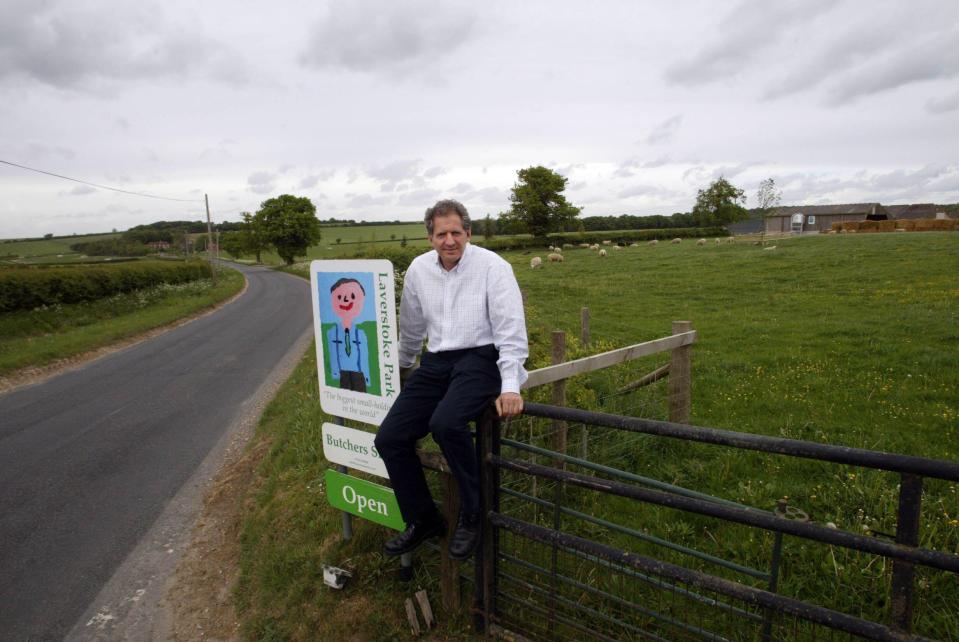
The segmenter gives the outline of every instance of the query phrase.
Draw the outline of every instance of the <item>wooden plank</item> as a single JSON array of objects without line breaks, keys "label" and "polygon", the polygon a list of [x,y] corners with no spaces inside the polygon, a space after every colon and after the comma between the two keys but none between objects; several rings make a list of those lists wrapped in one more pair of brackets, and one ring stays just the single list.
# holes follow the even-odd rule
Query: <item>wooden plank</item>
[{"label": "wooden plank", "polygon": [[430,629],[435,624],[435,619],[428,598],[426,590],[421,589],[414,594],[415,597],[420,607],[423,617],[426,629]]},{"label": "wooden plank", "polygon": [[412,601],[410,598],[406,598],[405,603],[405,608],[412,634],[415,636],[420,636],[421,631],[414,606]]},{"label": "wooden plank", "polygon": [[561,380],[577,375],[595,371],[638,358],[690,345],[696,341],[698,334],[694,330],[614,350],[557,365],[550,366],[530,372],[528,378],[522,388],[527,389]]}]

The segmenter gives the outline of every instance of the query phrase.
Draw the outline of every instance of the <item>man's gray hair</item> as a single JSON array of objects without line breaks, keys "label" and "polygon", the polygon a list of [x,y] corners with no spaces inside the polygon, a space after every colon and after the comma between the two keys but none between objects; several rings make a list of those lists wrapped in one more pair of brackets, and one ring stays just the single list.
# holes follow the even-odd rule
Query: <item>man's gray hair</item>
[{"label": "man's gray hair", "polygon": [[424,221],[429,235],[432,237],[435,217],[456,214],[460,217],[464,231],[470,231],[471,227],[471,219],[464,205],[454,199],[439,200],[433,207],[427,209],[424,217]]}]

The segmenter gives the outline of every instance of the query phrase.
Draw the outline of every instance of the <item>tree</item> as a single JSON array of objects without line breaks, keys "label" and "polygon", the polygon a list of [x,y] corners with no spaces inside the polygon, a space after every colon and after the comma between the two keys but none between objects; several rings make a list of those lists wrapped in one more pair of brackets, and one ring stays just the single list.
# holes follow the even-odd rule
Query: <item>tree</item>
[{"label": "tree", "polygon": [[495,234],[494,222],[491,216],[487,212],[487,214],[484,220],[484,227],[483,231],[484,237],[487,240],[494,238]]},{"label": "tree", "polygon": [[315,215],[315,207],[309,198],[286,194],[264,201],[255,216],[265,233],[267,239],[287,265],[292,265],[296,256],[304,256],[309,247],[317,243],[321,238],[320,222]]},{"label": "tree", "polygon": [[761,221],[761,243],[765,245],[765,238],[766,222],[779,205],[781,200],[781,192],[776,188],[774,179],[770,177],[762,181],[759,186],[757,193],[757,206],[758,216]]},{"label": "tree", "polygon": [[243,232],[226,232],[221,235],[220,243],[220,247],[231,256],[234,260],[243,255],[245,250],[244,243]]},{"label": "tree", "polygon": [[705,190],[699,190],[697,196],[695,205],[691,213],[694,224],[699,227],[715,226],[717,225],[724,226],[748,217],[748,212],[744,206],[746,199],[744,192],[734,186],[721,176]]},{"label": "tree", "polygon": [[262,221],[249,212],[242,212],[241,215],[243,222],[241,230],[243,246],[243,253],[250,253],[255,255],[256,263],[261,263],[261,252],[270,248],[270,242],[263,226]]},{"label": "tree", "polygon": [[517,171],[519,181],[514,185],[510,199],[512,204],[511,216],[522,221],[533,236],[539,238],[544,237],[550,232],[563,230],[567,224],[571,223],[582,209],[570,205],[562,193],[565,189],[568,179],[544,166],[536,166]]}]

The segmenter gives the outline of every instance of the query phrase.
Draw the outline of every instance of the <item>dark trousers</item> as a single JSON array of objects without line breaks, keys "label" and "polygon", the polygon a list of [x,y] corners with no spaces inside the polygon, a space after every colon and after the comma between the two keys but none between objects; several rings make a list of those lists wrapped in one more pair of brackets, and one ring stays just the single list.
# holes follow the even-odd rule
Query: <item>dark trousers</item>
[{"label": "dark trousers", "polygon": [[427,485],[422,465],[415,452],[416,442],[430,433],[441,449],[459,486],[462,513],[478,513],[480,509],[478,471],[476,451],[468,425],[500,394],[501,379],[497,365],[498,352],[493,345],[469,349],[425,354],[419,367],[405,384],[377,432],[375,445],[386,466],[403,517],[407,524],[429,518],[435,514],[436,508]]}]

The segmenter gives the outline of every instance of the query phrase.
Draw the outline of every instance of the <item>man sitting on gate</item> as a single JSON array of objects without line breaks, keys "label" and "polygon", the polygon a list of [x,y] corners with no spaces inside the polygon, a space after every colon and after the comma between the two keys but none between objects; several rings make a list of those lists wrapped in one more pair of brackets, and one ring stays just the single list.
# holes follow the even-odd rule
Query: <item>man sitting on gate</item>
[{"label": "man sitting on gate", "polygon": [[[400,363],[402,389],[379,429],[374,443],[387,468],[407,529],[384,544],[385,554],[400,555],[413,550],[426,539],[446,533],[446,522],[435,506],[414,446],[429,432],[440,447],[459,486],[460,512],[449,546],[450,556],[460,560],[470,557],[477,544],[480,518],[478,463],[468,422],[478,417],[493,399],[500,418],[510,418],[522,413],[523,401],[519,389],[528,377],[523,365],[529,353],[522,297],[510,264],[495,253],[470,244],[471,226],[467,209],[455,200],[443,200],[427,210],[424,218],[432,250],[415,258],[406,272],[400,308]],[[424,339],[429,339],[419,367],[414,370],[416,356],[421,353]]]}]

